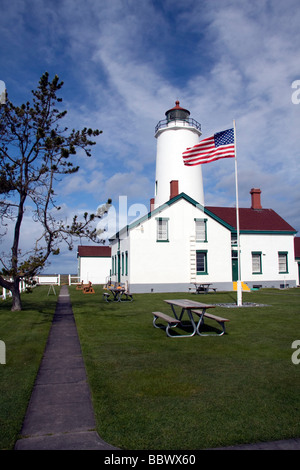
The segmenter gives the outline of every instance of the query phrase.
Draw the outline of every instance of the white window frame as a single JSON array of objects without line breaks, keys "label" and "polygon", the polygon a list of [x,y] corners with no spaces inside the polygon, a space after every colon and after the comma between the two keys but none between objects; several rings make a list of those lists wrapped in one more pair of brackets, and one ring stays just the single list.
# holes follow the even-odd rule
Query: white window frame
[{"label": "white window frame", "polygon": [[201,219],[195,218],[195,234],[196,242],[207,242],[207,219]]},{"label": "white window frame", "polygon": [[288,272],[288,252],[278,252],[278,264],[279,274],[287,274]]},{"label": "white window frame", "polygon": [[156,218],[157,224],[156,234],[156,238],[157,242],[169,242],[169,219],[167,218]]},{"label": "white window frame", "polygon": [[262,253],[260,252],[252,252],[252,274],[262,274]]}]

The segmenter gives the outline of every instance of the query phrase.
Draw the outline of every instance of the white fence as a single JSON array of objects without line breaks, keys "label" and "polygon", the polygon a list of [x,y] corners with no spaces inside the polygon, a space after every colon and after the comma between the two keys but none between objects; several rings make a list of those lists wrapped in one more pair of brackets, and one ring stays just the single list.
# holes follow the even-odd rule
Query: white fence
[{"label": "white fence", "polygon": [[80,276],[70,275],[70,273],[68,277],[69,283],[69,285],[72,285],[80,283]]},{"label": "white fence", "polygon": [[[60,274],[56,275],[45,275],[36,276],[32,279],[37,285],[60,286],[61,284],[61,275]],[[69,274],[68,277],[68,282],[69,286],[74,285],[80,283],[80,278],[81,277]],[[7,297],[11,297],[12,295],[10,290],[2,288],[2,295],[0,295],[0,299],[5,300]],[[27,284],[25,280],[20,280],[20,292],[25,292]],[[65,277],[68,275],[62,275]],[[13,279],[8,279],[11,281]],[[33,286],[30,284],[31,288]]]},{"label": "white fence", "polygon": [[[35,276],[32,280],[36,282],[36,285],[50,285],[48,286],[60,285],[60,275],[58,274],[59,275],[55,275]],[[2,295],[0,295],[0,299],[4,300],[8,297],[12,297],[12,295],[11,291],[3,287],[2,290]],[[25,280],[21,279],[20,282],[20,291],[21,293],[25,291],[27,286],[27,284]],[[30,287],[33,287],[30,282]],[[10,282],[13,279],[9,279]]]},{"label": "white fence", "polygon": [[32,279],[39,285],[60,285],[60,274],[56,275],[50,275],[36,276]]},{"label": "white fence", "polygon": [[[1,297],[3,301],[4,300],[8,297],[12,297],[12,295],[11,291],[3,287],[2,288],[2,295],[0,295],[0,299]],[[20,292],[24,292],[26,289],[26,283],[23,279],[21,280],[20,281]],[[8,279],[11,281],[12,281],[12,279]]]}]

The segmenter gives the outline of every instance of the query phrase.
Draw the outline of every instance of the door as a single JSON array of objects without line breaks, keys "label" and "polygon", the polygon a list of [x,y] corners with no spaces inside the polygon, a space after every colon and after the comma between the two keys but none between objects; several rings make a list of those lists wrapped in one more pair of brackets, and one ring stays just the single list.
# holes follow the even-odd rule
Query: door
[{"label": "door", "polygon": [[238,264],[237,251],[233,250],[235,251],[232,251],[232,280],[233,282],[238,281]]}]

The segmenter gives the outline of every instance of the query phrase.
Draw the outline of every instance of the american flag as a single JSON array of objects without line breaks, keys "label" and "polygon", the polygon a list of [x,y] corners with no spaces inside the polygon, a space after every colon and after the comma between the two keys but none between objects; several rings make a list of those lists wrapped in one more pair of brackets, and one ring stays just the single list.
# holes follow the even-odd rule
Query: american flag
[{"label": "american flag", "polygon": [[223,158],[230,158],[235,157],[234,130],[233,128],[227,130],[219,132],[210,137],[204,139],[196,145],[194,147],[188,148],[182,153],[184,165],[188,166],[192,166],[207,163]]}]

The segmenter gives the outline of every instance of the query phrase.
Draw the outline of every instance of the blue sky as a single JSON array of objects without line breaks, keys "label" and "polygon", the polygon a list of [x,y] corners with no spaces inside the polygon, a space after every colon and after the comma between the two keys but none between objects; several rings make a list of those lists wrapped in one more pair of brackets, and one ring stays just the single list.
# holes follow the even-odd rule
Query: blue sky
[{"label": "blue sky", "polygon": [[[299,196],[299,152],[300,104],[292,102],[293,82],[300,79],[300,6],[298,0],[254,0],[250,2],[241,0],[1,0],[0,35],[1,40],[0,79],[5,82],[10,100],[19,105],[31,98],[30,90],[35,89],[42,74],[47,70],[52,78],[56,73],[64,83],[61,93],[64,109],[68,110],[66,125],[80,129],[86,126],[102,130],[90,160],[78,154],[80,172],[57,184],[56,190],[65,218],[76,212],[93,211],[110,196],[117,212],[120,196],[126,196],[128,207],[139,204],[149,207],[149,200],[154,194],[156,143],[153,129],[178,98],[183,107],[189,109],[192,117],[202,124],[202,138],[232,126],[232,120],[236,119],[239,192],[239,207],[250,207],[250,189],[258,186],[262,191],[262,206],[275,210],[296,229],[300,231]],[[203,165],[205,205],[233,206],[235,202],[234,163],[230,159]],[[77,272],[76,249],[52,259],[48,272]],[[28,212],[23,239],[24,247],[35,232]],[[0,247],[0,251],[6,248],[7,238]]]}]

